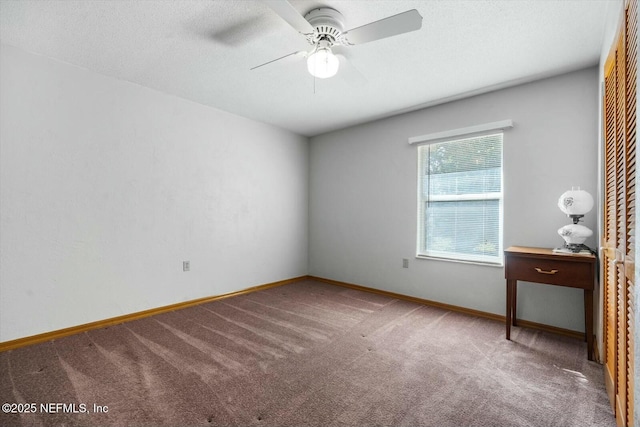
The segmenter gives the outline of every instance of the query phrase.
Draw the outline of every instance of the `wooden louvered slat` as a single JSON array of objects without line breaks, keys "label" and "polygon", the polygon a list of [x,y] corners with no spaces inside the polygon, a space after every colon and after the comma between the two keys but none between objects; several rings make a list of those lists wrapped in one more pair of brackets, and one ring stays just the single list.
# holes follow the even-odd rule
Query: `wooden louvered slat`
[{"label": "wooden louvered slat", "polygon": [[[625,218],[626,222],[625,226],[626,230],[626,264],[633,263],[635,259],[635,217],[636,195],[635,180],[636,182],[635,140],[631,144],[627,133],[627,146],[626,151],[627,155],[626,170]],[[634,273],[633,269],[627,268],[626,273],[627,276]]]}]

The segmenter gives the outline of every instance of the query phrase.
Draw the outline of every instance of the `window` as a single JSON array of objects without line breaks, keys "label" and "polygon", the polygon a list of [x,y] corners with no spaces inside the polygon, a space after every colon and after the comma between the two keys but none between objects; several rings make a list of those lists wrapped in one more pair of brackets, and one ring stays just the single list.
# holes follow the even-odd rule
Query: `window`
[{"label": "window", "polygon": [[495,133],[426,144],[418,147],[419,163],[418,192],[418,256],[433,257],[465,261],[497,264],[501,265],[503,256],[502,239],[503,194],[502,189],[502,147],[503,133]]}]

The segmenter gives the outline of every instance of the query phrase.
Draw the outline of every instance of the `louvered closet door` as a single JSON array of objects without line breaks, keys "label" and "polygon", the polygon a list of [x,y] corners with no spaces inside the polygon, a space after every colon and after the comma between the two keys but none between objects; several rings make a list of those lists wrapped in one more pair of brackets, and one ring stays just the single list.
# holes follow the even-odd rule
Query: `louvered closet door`
[{"label": "louvered closet door", "polygon": [[[625,128],[625,107],[626,103],[625,72],[625,60],[624,37],[622,37],[616,53],[617,94],[616,141],[616,195],[617,203],[616,208],[617,236],[616,256],[618,260],[626,261],[628,226],[626,199],[627,192],[628,160],[631,153],[627,153],[627,148]],[[619,418],[618,425],[623,425],[626,421],[626,400],[627,396],[626,383],[626,363],[627,352],[626,345],[627,341],[626,336],[628,330],[626,326],[627,314],[626,294],[627,272],[626,263],[622,262],[616,265],[618,278],[616,283],[617,287],[616,293],[617,299],[617,362],[616,397],[615,401],[616,407],[616,418]]]},{"label": "louvered closet door", "polygon": [[[628,4],[625,16],[625,94],[625,142],[626,166],[625,170],[626,186],[625,217],[627,225],[626,230],[625,281],[621,303],[625,315],[622,327],[624,331],[619,333],[619,347],[624,348],[626,366],[617,369],[625,371],[623,376],[619,376],[619,388],[624,389],[624,393],[619,393],[622,409],[620,415],[629,427],[634,424],[634,380],[635,376],[634,361],[634,344],[636,311],[635,302],[635,258],[636,188],[636,136],[637,112],[636,108],[637,92],[637,45],[638,41],[637,14],[637,0],[632,0]],[[623,378],[627,383],[622,383]]]},{"label": "louvered closet door", "polygon": [[604,120],[604,153],[605,157],[604,208],[604,215],[602,241],[601,265],[604,283],[603,294],[604,310],[603,315],[604,327],[603,342],[605,353],[605,383],[610,400],[615,411],[615,402],[617,374],[617,324],[618,276],[616,262],[616,249],[618,242],[617,223],[617,193],[616,189],[618,164],[616,160],[618,155],[616,140],[617,82],[616,75],[616,58],[615,56],[608,61],[605,73]]},{"label": "louvered closet door", "polygon": [[634,370],[633,346],[636,309],[633,305],[635,293],[635,278],[636,134],[637,22],[637,0],[629,0],[627,4],[624,27],[614,51],[605,65],[604,123],[604,159],[605,165],[603,222],[601,267],[603,272],[605,380],[612,406],[615,411],[617,424],[621,426],[633,424]]}]

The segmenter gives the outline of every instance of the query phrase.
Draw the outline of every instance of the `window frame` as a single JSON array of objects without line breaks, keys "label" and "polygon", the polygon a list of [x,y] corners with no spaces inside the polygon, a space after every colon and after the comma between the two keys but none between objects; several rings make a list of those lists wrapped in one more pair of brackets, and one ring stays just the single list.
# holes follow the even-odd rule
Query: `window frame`
[{"label": "window frame", "polygon": [[[502,267],[504,263],[503,243],[504,229],[504,130],[512,127],[512,122],[508,120],[473,127],[465,129],[473,131],[468,132],[463,129],[416,137],[409,139],[410,144],[417,144],[417,229],[416,258],[423,259],[435,259],[439,260]],[[424,198],[424,159],[423,150],[435,144],[452,143],[476,138],[491,137],[500,134],[500,192],[470,193],[455,195],[431,195]],[[428,230],[426,224],[428,216],[428,206],[425,205],[431,202],[442,202],[487,201],[498,200],[498,252],[497,256],[485,255],[475,255],[458,252],[427,250]]]}]

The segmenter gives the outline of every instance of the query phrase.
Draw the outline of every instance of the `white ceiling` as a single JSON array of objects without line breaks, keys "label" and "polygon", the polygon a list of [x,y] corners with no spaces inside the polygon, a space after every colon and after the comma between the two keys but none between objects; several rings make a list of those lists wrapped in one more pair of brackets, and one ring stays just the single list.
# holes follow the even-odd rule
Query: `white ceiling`
[{"label": "white ceiling", "polygon": [[310,49],[305,39],[260,1],[244,0],[46,0],[34,1],[0,0],[0,42],[6,44],[253,119],[282,127],[303,135],[310,136],[495,88],[557,74],[598,64],[603,39],[605,16],[623,0],[347,0],[291,0],[292,5],[302,14],[320,6],[330,6],[344,14],[346,30],[411,9],[417,9],[423,18],[422,30],[343,49],[350,63],[365,79],[359,79],[357,71],[342,67],[336,77],[316,81],[307,73],[305,60],[279,62],[251,71],[252,67],[295,51]]}]

